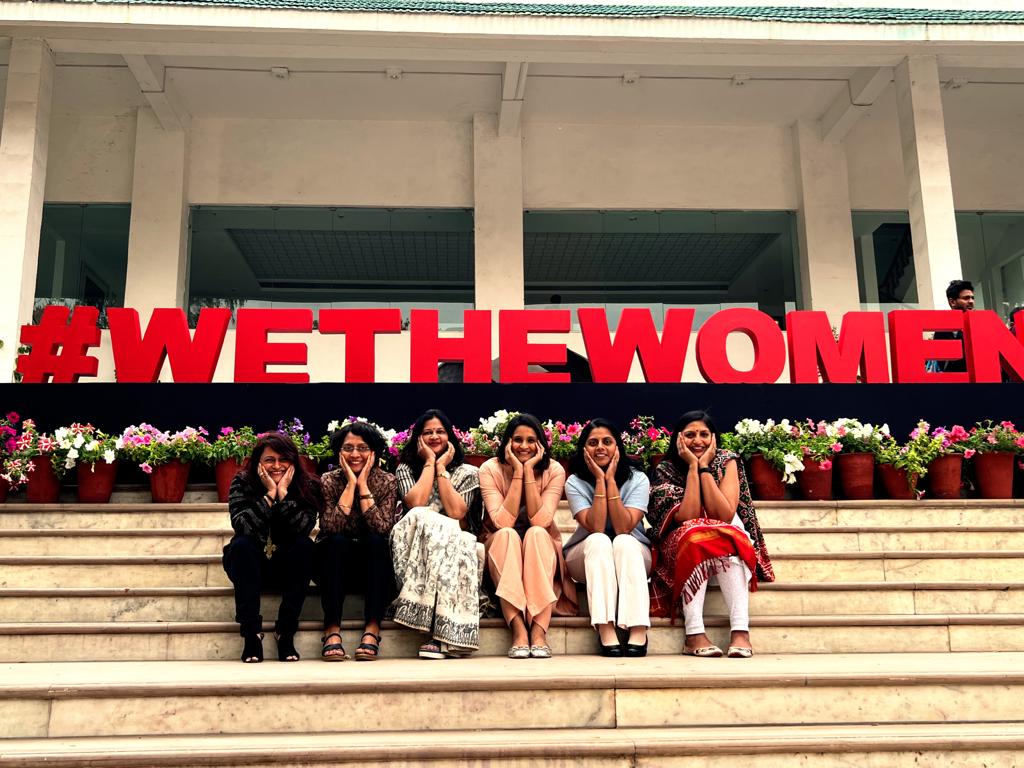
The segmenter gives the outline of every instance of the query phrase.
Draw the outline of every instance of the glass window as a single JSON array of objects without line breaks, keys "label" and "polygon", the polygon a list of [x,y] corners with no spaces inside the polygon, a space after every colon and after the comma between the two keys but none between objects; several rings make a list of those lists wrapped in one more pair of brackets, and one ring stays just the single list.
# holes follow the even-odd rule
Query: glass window
[{"label": "glass window", "polygon": [[755,307],[784,323],[785,312],[797,308],[794,221],[792,212],[632,211],[530,211],[525,213],[524,236],[526,304],[533,307],[574,309],[586,306],[605,306],[613,325],[622,309],[629,307],[650,307],[660,330],[666,310],[675,306],[695,307],[695,330],[714,312],[729,307]]},{"label": "glass window", "polygon": [[[974,283],[977,309],[993,309],[1007,321],[1014,307],[1024,306],[1024,213],[957,212],[956,220],[962,274],[949,275],[948,280],[965,279]],[[859,283],[861,308],[888,311],[892,309],[918,307],[915,266],[908,214],[904,212],[854,212],[853,225]]]},{"label": "glass window", "polygon": [[189,316],[193,326],[202,307],[310,307],[314,309],[337,307],[399,307],[407,324],[411,308],[438,308],[442,330],[462,329],[462,310],[474,308],[473,211],[450,209],[403,209],[198,206],[190,211]]},{"label": "glass window", "polygon": [[857,266],[861,308],[867,310],[881,310],[887,312],[893,309],[918,308],[918,301],[912,242],[908,213],[904,212],[853,212],[853,232]]},{"label": "glass window", "polygon": [[[130,218],[130,204],[44,204],[35,290],[34,322],[38,322],[43,307],[49,304],[63,304],[70,307],[81,305],[95,306],[103,310],[109,306],[123,306],[125,289]],[[101,316],[101,326],[105,328],[105,316]]]}]

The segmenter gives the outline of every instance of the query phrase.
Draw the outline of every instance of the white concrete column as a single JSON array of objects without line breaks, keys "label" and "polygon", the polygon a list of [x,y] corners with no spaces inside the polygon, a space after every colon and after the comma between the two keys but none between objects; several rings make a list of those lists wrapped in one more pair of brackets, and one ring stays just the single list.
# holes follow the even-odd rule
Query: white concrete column
[{"label": "white concrete column", "polygon": [[9,61],[0,150],[0,262],[3,278],[0,282],[0,365],[0,382],[10,381],[17,352],[20,325],[31,321],[34,298],[46,173],[54,72],[53,55],[44,40],[15,37],[12,43]]},{"label": "white concrete column", "polygon": [[498,136],[498,116],[490,114],[475,114],[474,119],[474,213],[475,235],[475,305],[477,309],[523,309],[524,303],[522,136]]},{"label": "white concrete column", "polygon": [[819,121],[801,120],[794,125],[793,132],[800,206],[797,214],[801,286],[804,309],[826,310],[837,327],[844,312],[860,309],[846,159],[844,147],[838,142],[826,142],[821,139]]},{"label": "white concrete column", "polygon": [[906,179],[919,304],[923,308],[947,309],[945,288],[949,281],[961,277],[962,268],[960,260],[937,59],[928,55],[915,55],[907,58],[896,69],[895,76],[904,173]]},{"label": "white concrete column", "polygon": [[169,131],[162,128],[153,110],[148,107],[139,107],[137,115],[136,139],[125,300],[125,306],[138,309],[143,322],[147,321],[151,310],[160,307],[184,307],[187,279],[188,169],[189,139],[188,132],[183,130]]}]

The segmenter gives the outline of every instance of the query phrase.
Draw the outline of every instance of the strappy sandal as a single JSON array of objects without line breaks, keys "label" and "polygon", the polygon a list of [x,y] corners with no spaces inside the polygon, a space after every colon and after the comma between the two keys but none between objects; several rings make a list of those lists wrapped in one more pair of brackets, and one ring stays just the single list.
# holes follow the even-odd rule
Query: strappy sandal
[{"label": "strappy sandal", "polygon": [[244,644],[240,659],[244,663],[258,663],[262,662],[264,657],[262,641],[264,636],[262,632],[256,634],[244,636]]},{"label": "strappy sandal", "polygon": [[382,638],[380,635],[369,632],[364,632],[360,639],[369,636],[375,640],[375,643],[369,643],[361,642],[358,646],[355,652],[355,661],[372,661],[378,659],[380,652],[380,645]]},{"label": "strappy sandal", "polygon": [[[323,645],[321,653],[321,658],[326,661],[345,661],[348,657],[342,643],[342,638],[341,634],[337,632],[333,632],[322,637],[321,641]],[[328,640],[333,637],[337,637],[340,642],[334,643],[329,643]],[[332,653],[332,652],[340,650],[340,653]]]}]

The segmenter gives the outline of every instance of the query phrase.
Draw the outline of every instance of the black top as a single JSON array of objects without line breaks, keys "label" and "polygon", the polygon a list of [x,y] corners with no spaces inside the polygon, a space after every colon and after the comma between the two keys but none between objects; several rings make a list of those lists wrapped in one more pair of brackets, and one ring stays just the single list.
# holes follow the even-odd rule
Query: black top
[{"label": "black top", "polygon": [[936,340],[957,340],[961,341],[961,355],[960,359],[944,360],[937,361],[940,372],[967,372],[967,366],[964,349],[962,343],[963,336],[961,331],[944,331],[940,330],[935,332],[933,338]]},{"label": "black top", "polygon": [[263,495],[257,495],[246,480],[243,473],[239,473],[233,480],[230,487],[228,506],[232,528],[237,535],[251,535],[266,543],[269,534],[275,542],[284,542],[298,535],[309,536],[316,522],[318,510],[306,504],[300,497],[290,494],[282,501],[275,501],[271,506]]}]

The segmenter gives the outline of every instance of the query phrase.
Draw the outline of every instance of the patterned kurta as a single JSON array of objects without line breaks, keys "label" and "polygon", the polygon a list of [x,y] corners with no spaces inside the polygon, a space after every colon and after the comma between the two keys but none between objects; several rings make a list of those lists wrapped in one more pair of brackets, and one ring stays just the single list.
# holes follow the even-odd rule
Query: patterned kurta
[{"label": "patterned kurta", "polygon": [[317,540],[334,533],[345,533],[355,537],[371,532],[387,536],[398,519],[397,484],[395,476],[374,466],[371,470],[367,480],[368,490],[374,498],[374,505],[364,511],[358,497],[358,489],[354,496],[350,513],[346,514],[338,505],[348,482],[347,472],[342,468],[325,473],[321,479],[324,497],[324,507],[320,515],[320,528]]}]

